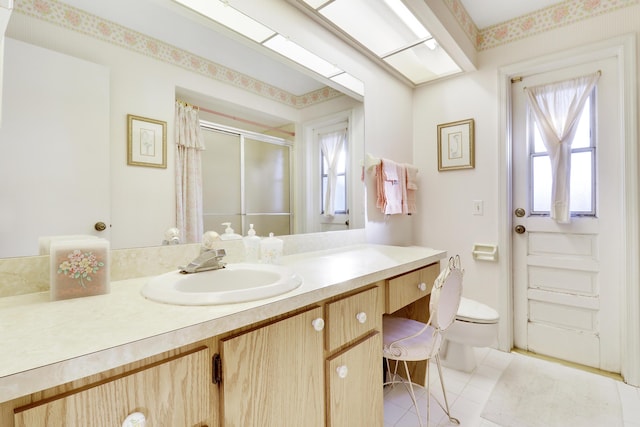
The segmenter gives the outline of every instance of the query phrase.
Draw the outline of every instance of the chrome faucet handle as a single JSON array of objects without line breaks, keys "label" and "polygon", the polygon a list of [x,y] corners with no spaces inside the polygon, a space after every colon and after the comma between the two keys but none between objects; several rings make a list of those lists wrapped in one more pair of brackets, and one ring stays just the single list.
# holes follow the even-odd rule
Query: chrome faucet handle
[{"label": "chrome faucet handle", "polygon": [[226,251],[223,249],[212,249],[204,251],[195,259],[186,266],[179,266],[180,273],[185,274],[193,273],[224,268],[226,263],[221,260],[226,255]]}]

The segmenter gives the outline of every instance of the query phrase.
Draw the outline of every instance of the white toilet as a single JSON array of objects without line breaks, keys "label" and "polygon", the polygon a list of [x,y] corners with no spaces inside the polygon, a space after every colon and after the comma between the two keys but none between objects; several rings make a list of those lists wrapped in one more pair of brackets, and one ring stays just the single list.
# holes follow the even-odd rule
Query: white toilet
[{"label": "white toilet", "polygon": [[473,371],[477,365],[473,347],[488,347],[497,344],[499,315],[496,310],[482,303],[462,297],[455,321],[445,332],[443,342],[440,353],[442,365],[454,369],[467,372]]}]

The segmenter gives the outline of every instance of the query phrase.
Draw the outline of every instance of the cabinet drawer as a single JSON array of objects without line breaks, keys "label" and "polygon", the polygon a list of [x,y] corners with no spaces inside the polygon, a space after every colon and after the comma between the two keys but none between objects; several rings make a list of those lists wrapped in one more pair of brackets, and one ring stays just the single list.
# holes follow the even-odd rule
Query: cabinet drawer
[{"label": "cabinet drawer", "polygon": [[376,287],[327,304],[327,350],[331,352],[340,347],[360,337],[373,330],[381,330],[381,321],[382,317],[381,308],[381,293],[378,287]]},{"label": "cabinet drawer", "polygon": [[386,299],[385,312],[389,314],[394,312],[430,294],[434,282],[440,271],[439,263],[435,263],[425,267],[388,280],[385,285],[386,293]]}]

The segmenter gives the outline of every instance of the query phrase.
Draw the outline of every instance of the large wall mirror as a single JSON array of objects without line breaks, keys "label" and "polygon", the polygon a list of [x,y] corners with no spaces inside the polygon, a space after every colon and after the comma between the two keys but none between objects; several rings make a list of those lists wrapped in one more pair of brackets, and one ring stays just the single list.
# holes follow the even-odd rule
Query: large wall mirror
[{"label": "large wall mirror", "polygon": [[[45,11],[28,1],[16,0],[6,35],[3,92],[3,120],[0,135],[0,258],[37,255],[40,251],[38,237],[57,235],[91,235],[109,238],[113,249],[161,245],[165,230],[175,225],[174,106],[176,98],[201,108],[200,115],[203,121],[284,139],[290,142],[290,229],[293,233],[364,227],[364,191],[359,177],[364,151],[363,98],[313,75],[272,54],[267,55],[212,25],[204,25],[201,18],[180,9],[170,0],[115,1],[106,3],[87,0],[47,1]],[[316,136],[317,130],[345,119],[349,127],[348,224],[321,220],[322,160]],[[163,168],[127,164],[127,114],[166,122],[167,166]],[[103,232],[94,227],[101,221],[108,226]],[[224,229],[214,223],[208,227],[220,232]]]}]

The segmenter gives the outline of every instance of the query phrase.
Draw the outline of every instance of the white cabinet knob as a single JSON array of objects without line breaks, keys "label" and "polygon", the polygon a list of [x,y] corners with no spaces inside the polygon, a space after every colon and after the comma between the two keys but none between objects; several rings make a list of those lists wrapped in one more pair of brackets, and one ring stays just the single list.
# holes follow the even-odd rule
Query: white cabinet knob
[{"label": "white cabinet knob", "polygon": [[140,412],[134,412],[127,416],[123,422],[122,427],[146,427],[146,418],[144,414]]},{"label": "white cabinet knob", "polygon": [[427,290],[427,286],[426,283],[422,282],[418,284],[418,289],[421,291],[425,291]]},{"label": "white cabinet knob", "polygon": [[343,379],[347,377],[348,373],[348,367],[346,366],[347,365],[337,366],[336,370],[338,377]]},{"label": "white cabinet knob", "polygon": [[312,323],[313,328],[317,331],[321,331],[324,329],[325,323],[323,319],[321,318],[317,318],[313,320]]},{"label": "white cabinet knob", "polygon": [[367,314],[364,312],[360,312],[356,314],[356,319],[357,319],[359,323],[364,324],[367,320]]}]

